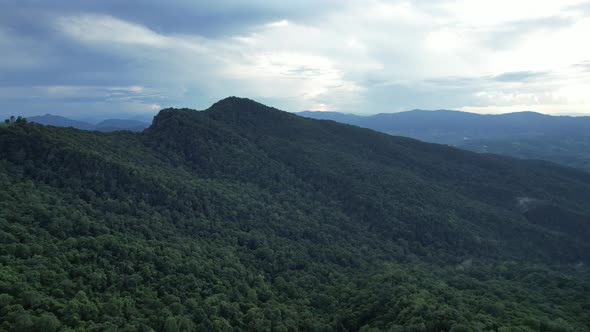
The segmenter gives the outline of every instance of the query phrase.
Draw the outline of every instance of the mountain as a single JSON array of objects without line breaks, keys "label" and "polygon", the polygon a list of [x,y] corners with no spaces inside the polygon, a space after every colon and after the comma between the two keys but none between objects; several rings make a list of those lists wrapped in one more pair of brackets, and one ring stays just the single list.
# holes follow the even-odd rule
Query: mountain
[{"label": "mountain", "polygon": [[120,130],[137,131],[141,131],[149,126],[148,123],[136,120],[118,119],[107,119],[96,124],[92,124],[87,122],[74,120],[59,116],[48,114],[41,116],[34,116],[27,118],[27,121],[41,124],[62,127],[70,127],[85,130],[96,130],[106,132]]},{"label": "mountain", "polygon": [[108,119],[103,121],[102,121],[95,125],[95,130],[108,132],[110,131],[123,130],[136,131],[141,131],[150,126],[149,124],[141,121],[136,120],[112,119]]},{"label": "mountain", "polygon": [[432,111],[415,110],[406,112],[392,113],[384,113],[367,116],[358,116],[334,112],[314,112],[310,111],[295,113],[308,118],[331,120],[367,128],[395,135],[411,137],[426,141],[447,144],[457,144],[467,139],[488,139],[512,137],[524,137],[542,135],[587,134],[590,130],[590,117],[551,116],[533,112],[523,112],[494,115],[488,115],[446,110]]},{"label": "mountain", "polygon": [[550,163],[475,153],[332,122],[307,119],[242,98],[231,97],[217,102],[206,110],[162,109],[148,129],[138,133],[120,131],[105,133],[22,123],[0,126],[0,330],[87,330],[228,331],[232,330],[295,331],[586,331],[590,324],[590,242],[590,174]]},{"label": "mountain", "polygon": [[40,116],[33,116],[26,119],[30,122],[38,123],[44,125],[48,125],[62,127],[69,127],[81,129],[86,130],[93,130],[95,126],[92,124],[86,122],[74,120],[65,117],[54,115],[47,114]]},{"label": "mountain", "polygon": [[369,116],[361,116],[332,112],[301,112],[296,114],[310,118],[332,120],[380,131],[390,134],[411,137],[430,142],[447,144],[478,152],[497,153],[520,158],[547,160],[590,171],[590,156],[587,152],[590,135],[590,117],[551,116],[532,112],[523,112],[494,115],[485,115],[447,110],[431,111],[414,110],[406,112],[381,114]]},{"label": "mountain", "polygon": [[305,111],[301,112],[294,113],[304,117],[323,120],[331,120],[343,123],[350,124],[354,124],[361,121],[365,120],[365,116],[363,116],[352,114],[343,113],[326,111]]}]

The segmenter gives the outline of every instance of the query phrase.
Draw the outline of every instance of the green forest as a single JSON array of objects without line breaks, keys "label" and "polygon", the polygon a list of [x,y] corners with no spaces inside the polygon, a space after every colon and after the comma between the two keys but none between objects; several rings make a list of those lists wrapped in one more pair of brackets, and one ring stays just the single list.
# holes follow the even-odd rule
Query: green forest
[{"label": "green forest", "polygon": [[590,173],[543,162],[480,154],[381,133],[331,121],[307,119],[242,98],[229,97],[204,110],[162,109],[148,129],[138,133],[122,131],[106,133],[45,126],[22,121],[0,125],[0,331],[437,331],[519,331],[590,331]]},{"label": "green forest", "polygon": [[457,146],[461,148],[482,153],[492,153],[505,155],[527,159],[538,159],[545,160],[580,169],[590,172],[590,132],[583,135],[579,134],[552,136],[534,136],[518,138],[492,139],[483,139],[467,140]]}]

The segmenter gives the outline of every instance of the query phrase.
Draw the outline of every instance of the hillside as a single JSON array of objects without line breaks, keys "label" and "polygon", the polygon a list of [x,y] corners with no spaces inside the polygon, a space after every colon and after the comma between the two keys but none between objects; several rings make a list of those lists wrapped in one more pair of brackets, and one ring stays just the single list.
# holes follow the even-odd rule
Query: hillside
[{"label": "hillside", "polygon": [[493,139],[481,139],[467,140],[457,146],[461,148],[482,153],[492,153],[528,159],[538,159],[551,161],[590,172],[590,133],[586,134],[574,134],[555,136],[538,136],[515,138]]},{"label": "hillside", "polygon": [[334,112],[315,112],[309,111],[296,113],[301,116],[317,119],[326,119],[376,130],[390,134],[410,137],[434,143],[447,144],[477,152],[494,153],[520,158],[546,160],[588,171],[590,163],[588,144],[590,137],[590,117],[553,116],[531,112],[523,112],[494,115],[485,115],[447,110],[431,111],[414,110],[406,112],[381,114],[363,116]]},{"label": "hillside", "polygon": [[0,330],[104,330],[211,331],[246,330],[275,331],[507,331],[509,327],[523,331],[586,331],[590,325],[590,243],[590,174],[546,163],[483,155],[332,122],[306,119],[243,98],[229,97],[204,110],[163,109],[146,131],[102,133],[28,124],[0,126]]}]

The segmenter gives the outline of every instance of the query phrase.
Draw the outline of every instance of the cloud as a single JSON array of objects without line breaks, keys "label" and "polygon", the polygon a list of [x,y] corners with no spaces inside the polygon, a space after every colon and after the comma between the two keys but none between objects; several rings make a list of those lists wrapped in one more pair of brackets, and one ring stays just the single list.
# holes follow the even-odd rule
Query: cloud
[{"label": "cloud", "polygon": [[590,61],[584,61],[584,62],[573,64],[572,66],[577,69],[582,71],[583,72],[590,72]]},{"label": "cloud", "polygon": [[[61,86],[58,85],[54,86],[12,87],[0,87],[0,98],[6,103],[12,103],[17,104],[23,100],[34,101],[39,103],[56,104],[58,103],[63,105],[72,104],[88,103],[121,104],[133,105],[133,110],[153,111],[154,102],[162,99],[162,96],[155,92],[150,88],[141,86]],[[23,115],[33,115],[26,112],[26,107],[18,107],[23,111]]]},{"label": "cloud", "polygon": [[271,22],[265,25],[268,27],[272,27],[270,28],[277,27],[275,28],[285,27],[289,25],[289,23],[287,20],[283,19],[283,20]]},{"label": "cloud", "polygon": [[[253,95],[269,99],[298,99],[302,102],[314,99],[328,93],[353,95],[362,89],[353,82],[345,79],[342,72],[330,58],[313,53],[311,49],[301,48],[293,48],[288,51],[287,40],[300,34],[314,32],[313,28],[274,22],[264,25],[258,33],[244,36],[235,36],[221,40],[215,40],[193,35],[167,35],[158,33],[144,26],[127,22],[108,16],[85,15],[63,17],[56,20],[56,27],[68,37],[98,51],[128,57],[136,61],[141,58],[138,71],[145,73],[151,71],[170,73],[170,78],[158,76],[158,81],[166,81],[170,84],[180,84],[184,86],[197,86],[201,90],[210,89],[212,80],[231,89],[227,94]],[[285,51],[277,51],[277,43],[275,38],[284,38]]]},{"label": "cloud", "polygon": [[518,82],[530,80],[539,78],[547,74],[543,72],[525,71],[521,71],[517,72],[509,72],[503,73],[492,78],[498,81],[505,82]]},{"label": "cloud", "polygon": [[8,29],[3,29],[0,25],[0,48],[3,52],[0,52],[0,70],[5,71],[11,71],[37,69],[47,64],[48,49],[43,44],[39,44],[33,39],[21,36],[16,36],[13,32]]},{"label": "cloud", "polygon": [[89,15],[84,15],[80,16],[68,16],[57,19],[57,28],[73,38],[83,42],[104,44],[106,43],[123,44],[154,47],[163,47],[170,46],[170,40],[142,26],[123,21],[109,16]]},{"label": "cloud", "polygon": [[[0,46],[5,52],[0,55],[0,88],[11,91],[10,103],[28,103],[31,110],[43,101],[68,108],[73,104],[115,105],[123,110],[154,112],[153,105],[205,108],[218,99],[230,95],[247,96],[289,111],[317,108],[358,113],[390,112],[416,108],[511,109],[518,107],[541,110],[587,112],[590,98],[585,95],[590,80],[587,62],[590,57],[590,44],[584,42],[590,27],[590,14],[581,1],[474,1],[440,0],[390,1],[374,0],[271,2],[257,0],[144,2],[96,1],[54,0],[51,5],[29,0],[24,0],[17,6],[3,3],[0,14]],[[129,87],[149,87],[142,91],[131,91]],[[30,96],[18,91],[34,91]],[[47,93],[52,86],[57,94]]]}]

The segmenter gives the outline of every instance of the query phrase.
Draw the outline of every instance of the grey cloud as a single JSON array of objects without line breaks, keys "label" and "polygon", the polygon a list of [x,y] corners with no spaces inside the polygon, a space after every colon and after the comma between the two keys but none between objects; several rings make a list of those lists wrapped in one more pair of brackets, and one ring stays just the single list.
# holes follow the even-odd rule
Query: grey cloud
[{"label": "grey cloud", "polygon": [[493,77],[492,79],[497,81],[506,82],[520,82],[534,79],[538,79],[549,74],[545,72],[523,71],[517,72],[507,72]]},{"label": "grey cloud", "polygon": [[[391,83],[373,87],[367,91],[366,108],[362,108],[361,111],[356,110],[356,113],[398,112],[413,109],[439,109],[444,108],[451,109],[458,108],[473,102],[473,94],[477,91],[478,87],[470,83],[476,80],[476,78],[444,78],[436,80],[430,80],[422,82]],[[350,113],[355,109],[350,109]]]},{"label": "grey cloud", "polygon": [[213,37],[223,35],[242,34],[249,31],[252,26],[282,19],[308,21],[328,12],[347,5],[347,1],[319,0],[304,0],[289,2],[279,2],[256,0],[232,0],[220,1],[198,0],[147,1],[139,0],[88,0],[82,1],[60,0],[45,1],[29,0],[20,0],[12,4],[7,2],[0,2],[1,13],[0,17],[5,24],[9,24],[33,34],[44,34],[43,24],[57,15],[67,15],[83,13],[92,13],[106,15],[113,15],[120,19],[148,26],[161,33],[196,33],[204,36]]},{"label": "grey cloud", "polygon": [[493,48],[502,48],[506,49],[512,47],[517,43],[521,43],[526,36],[531,33],[536,31],[551,30],[565,28],[573,25],[576,21],[573,17],[565,16],[550,16],[536,19],[509,22],[498,27],[485,38],[485,44],[486,44]]},{"label": "grey cloud", "polygon": [[487,79],[484,77],[441,77],[435,78],[425,80],[424,83],[439,88],[462,88],[477,85],[479,85]]}]

